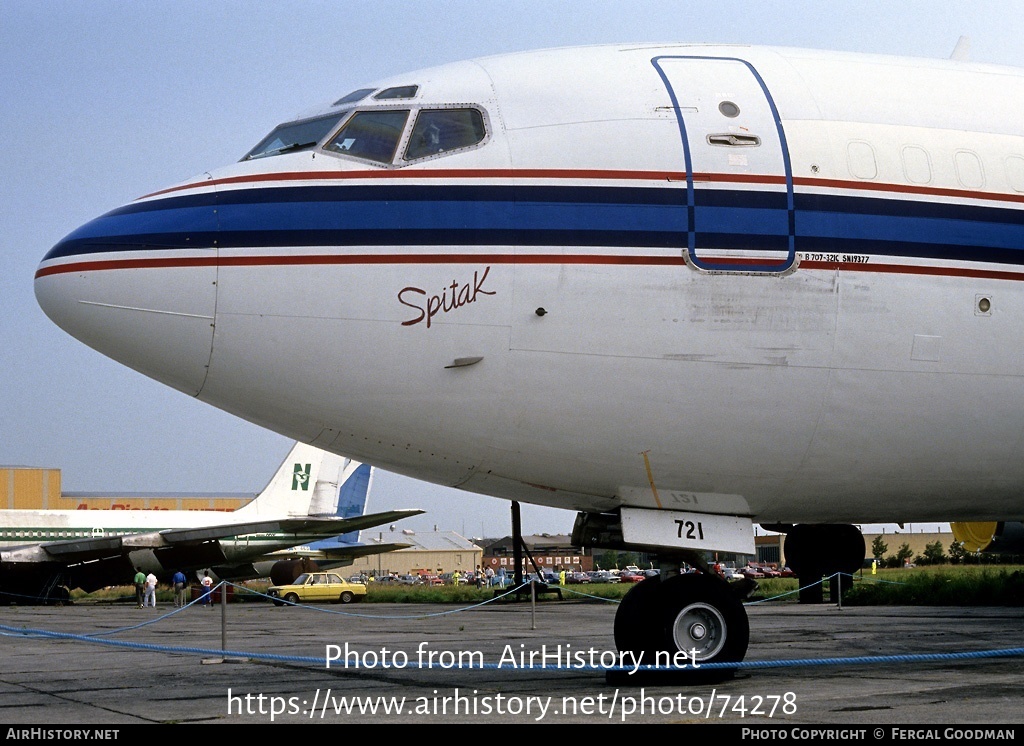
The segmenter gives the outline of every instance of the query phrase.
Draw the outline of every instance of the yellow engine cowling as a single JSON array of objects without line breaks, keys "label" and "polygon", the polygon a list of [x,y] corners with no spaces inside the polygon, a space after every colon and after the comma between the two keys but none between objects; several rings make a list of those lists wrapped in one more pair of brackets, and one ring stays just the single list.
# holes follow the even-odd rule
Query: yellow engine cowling
[{"label": "yellow engine cowling", "polygon": [[962,544],[965,550],[972,553],[977,552],[1009,554],[1017,554],[1024,553],[1024,523],[1017,521],[1001,521],[999,522],[952,522],[951,527],[955,539]]}]

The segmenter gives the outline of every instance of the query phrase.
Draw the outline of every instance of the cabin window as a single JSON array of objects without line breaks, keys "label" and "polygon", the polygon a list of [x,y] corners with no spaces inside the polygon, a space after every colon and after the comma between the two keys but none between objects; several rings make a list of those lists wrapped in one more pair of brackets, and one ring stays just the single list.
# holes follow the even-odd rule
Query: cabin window
[{"label": "cabin window", "polygon": [[979,188],[983,186],[985,182],[983,168],[979,157],[974,153],[970,151],[957,151],[954,158],[958,180],[962,186],[969,188]]},{"label": "cabin window", "polygon": [[411,85],[407,86],[400,86],[388,88],[375,95],[374,98],[378,100],[406,99],[415,97],[418,91],[418,85]]},{"label": "cabin window", "polygon": [[908,146],[903,149],[902,154],[904,173],[909,182],[915,184],[928,184],[931,180],[931,167],[928,153],[923,148],[916,146]]},{"label": "cabin window", "polygon": [[330,151],[383,163],[390,163],[393,159],[409,113],[408,110],[379,109],[361,111],[354,114],[345,125],[325,147]]},{"label": "cabin window", "polygon": [[454,109],[421,110],[417,117],[405,155],[406,160],[412,160],[472,146],[482,141],[485,135],[485,127],[483,117],[479,110],[470,108]]},{"label": "cabin window", "polygon": [[718,107],[719,110],[722,115],[729,118],[734,118],[738,116],[740,112],[738,105],[731,101],[721,101]]},{"label": "cabin window", "polygon": [[1012,189],[1017,192],[1024,192],[1024,157],[1018,156],[1011,156],[1005,159],[1005,168],[1009,184]]},{"label": "cabin window", "polygon": [[874,150],[870,144],[862,141],[851,141],[848,145],[847,154],[848,166],[851,174],[857,179],[874,179],[877,175],[877,168]]},{"label": "cabin window", "polygon": [[334,128],[346,112],[335,112],[329,115],[279,125],[242,159],[247,160],[303,150],[312,148]]},{"label": "cabin window", "polygon": [[371,88],[362,88],[354,91],[341,98],[334,102],[333,106],[338,106],[355,102],[360,101],[366,97],[376,89]]}]

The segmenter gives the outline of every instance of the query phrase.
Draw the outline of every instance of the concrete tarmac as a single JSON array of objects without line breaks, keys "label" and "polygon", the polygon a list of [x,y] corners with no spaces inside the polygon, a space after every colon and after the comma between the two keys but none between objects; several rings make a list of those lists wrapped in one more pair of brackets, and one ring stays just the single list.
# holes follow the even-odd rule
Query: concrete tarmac
[{"label": "concrete tarmac", "polygon": [[[825,724],[852,727],[906,724],[1019,724],[1024,722],[1024,655],[974,659],[813,663],[820,659],[967,653],[1018,648],[1024,643],[1024,610],[1017,608],[877,607],[861,608],[789,604],[748,606],[751,630],[747,661],[804,661],[779,667],[739,670],[729,681],[687,684],[614,675],[621,682],[609,684],[603,667],[613,655],[614,603],[546,599],[537,603],[494,603],[467,609],[449,605],[371,604],[277,607],[265,602],[175,610],[169,603],[141,610],[126,604],[1,608],[0,723],[110,726],[146,723],[556,723],[583,722],[640,723]],[[545,652],[549,655],[546,668],[521,668],[524,662]],[[339,659],[328,669],[322,659],[347,648],[349,668]],[[13,631],[24,629],[92,638],[29,636]],[[454,668],[459,663],[486,663],[486,669]],[[245,655],[220,657],[222,649]]]}]

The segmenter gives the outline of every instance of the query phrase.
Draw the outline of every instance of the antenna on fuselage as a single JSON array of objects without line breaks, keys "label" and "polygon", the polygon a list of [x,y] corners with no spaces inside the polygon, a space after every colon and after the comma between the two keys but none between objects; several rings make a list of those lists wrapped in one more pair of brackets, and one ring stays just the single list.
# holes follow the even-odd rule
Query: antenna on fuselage
[{"label": "antenna on fuselage", "polygon": [[970,53],[970,37],[963,35],[961,35],[958,40],[953,51],[950,56],[950,60],[963,61],[968,61]]}]

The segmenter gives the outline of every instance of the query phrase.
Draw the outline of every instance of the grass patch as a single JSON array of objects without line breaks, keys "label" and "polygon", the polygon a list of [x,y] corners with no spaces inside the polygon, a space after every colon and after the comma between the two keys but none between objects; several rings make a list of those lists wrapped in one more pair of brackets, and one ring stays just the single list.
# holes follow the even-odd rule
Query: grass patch
[{"label": "grass patch", "polygon": [[[866,571],[854,576],[853,586],[844,596],[843,603],[853,606],[891,605],[944,606],[1024,606],[1024,566],[942,565],[902,569],[880,569],[875,576]],[[492,600],[497,588],[479,589],[472,585],[426,587],[422,586],[382,585],[369,583],[365,603],[431,603],[472,604]],[[585,601],[590,597],[619,601],[630,589],[633,584],[581,584],[562,587],[563,599]],[[759,580],[757,592],[750,600],[773,599],[771,603],[798,603],[798,581],[792,578]],[[72,592],[72,601],[78,603],[134,603],[135,595],[133,586],[110,587],[88,594],[78,590]],[[236,588],[232,602],[268,602],[262,595],[270,584],[266,581],[248,581],[244,587]],[[157,602],[169,604],[174,600],[172,590],[157,588]],[[553,593],[538,596],[540,602],[557,598]],[[828,599],[827,580],[823,591]]]},{"label": "grass patch", "polygon": [[[493,599],[502,592],[497,588],[477,588],[473,585],[447,586],[420,586],[376,585],[370,582],[367,589],[366,603],[479,603]],[[621,599],[629,589],[630,585],[616,584],[581,584],[561,587],[563,600],[587,600],[587,596],[594,596],[604,599]],[[551,593],[538,595],[538,602],[558,598]],[[507,597],[511,601],[516,598],[513,594]],[[506,586],[505,593],[511,589]]]},{"label": "grass patch", "polygon": [[844,603],[863,606],[876,605],[1001,606],[1024,606],[1024,568],[1017,566],[932,566],[934,567],[880,571],[877,576],[865,575],[844,597]]}]

